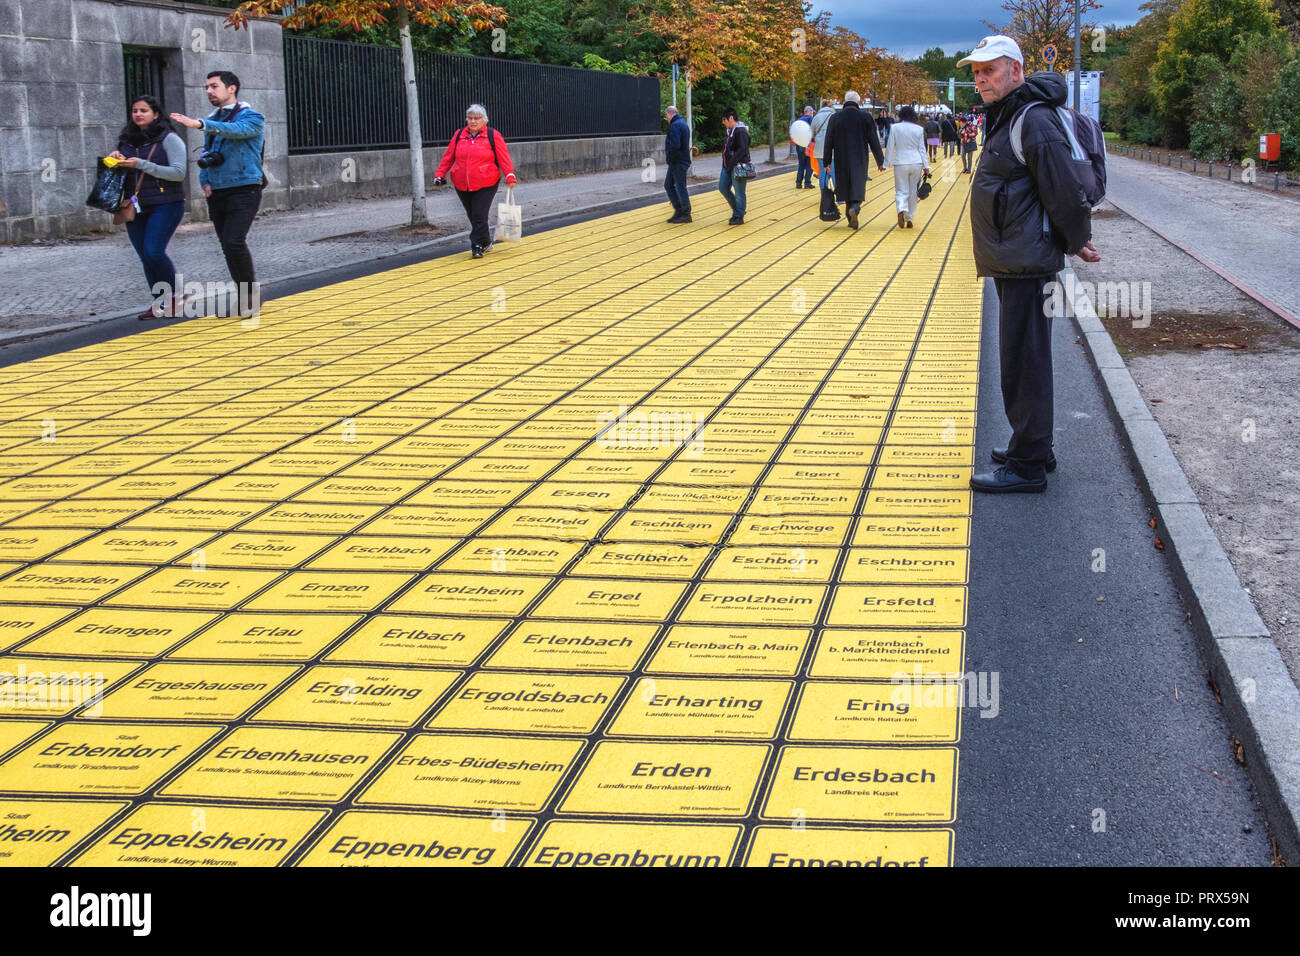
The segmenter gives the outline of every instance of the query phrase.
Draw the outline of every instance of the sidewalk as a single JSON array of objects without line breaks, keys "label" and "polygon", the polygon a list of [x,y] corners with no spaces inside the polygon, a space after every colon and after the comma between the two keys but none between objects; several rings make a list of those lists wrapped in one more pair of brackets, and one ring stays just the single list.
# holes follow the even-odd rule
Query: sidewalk
[{"label": "sidewalk", "polygon": [[[0,246],[0,338],[10,333],[140,311],[150,302],[140,263],[122,229],[110,236],[83,236],[19,246]],[[381,258],[440,237],[468,231],[464,211],[453,189],[449,185],[427,194],[428,218],[440,233],[419,234],[400,228],[409,224],[410,197],[393,197],[335,203],[259,215],[248,237],[263,287],[304,272]],[[643,182],[643,167],[520,183],[515,196],[524,207],[525,234],[531,220],[603,203],[643,197],[667,199],[663,189],[664,164],[656,165],[654,182]],[[185,282],[225,282],[229,277],[210,222],[184,222],[169,245],[169,254]],[[708,182],[716,183],[721,161],[719,155],[707,155],[692,164],[690,187],[708,190]]]}]

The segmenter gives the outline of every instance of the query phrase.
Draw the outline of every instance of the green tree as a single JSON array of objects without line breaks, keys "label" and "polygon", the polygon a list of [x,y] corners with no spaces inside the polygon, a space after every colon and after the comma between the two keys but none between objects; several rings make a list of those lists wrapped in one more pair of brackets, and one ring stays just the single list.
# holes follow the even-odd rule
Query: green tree
[{"label": "green tree", "polygon": [[1166,121],[1167,144],[1177,147],[1187,143],[1192,96],[1196,86],[1198,72],[1204,72],[1199,58],[1209,55],[1224,65],[1247,38],[1253,35],[1269,36],[1279,32],[1278,17],[1268,0],[1187,0],[1170,18],[1168,33],[1159,44],[1152,74],[1154,98]]},{"label": "green tree", "polygon": [[1245,128],[1241,117],[1242,97],[1234,75],[1221,60],[1211,54],[1202,54],[1193,66],[1194,89],[1190,102],[1192,108],[1189,129],[1189,144],[1192,155],[1199,159],[1210,161],[1227,161],[1240,158],[1240,144],[1245,135]]}]

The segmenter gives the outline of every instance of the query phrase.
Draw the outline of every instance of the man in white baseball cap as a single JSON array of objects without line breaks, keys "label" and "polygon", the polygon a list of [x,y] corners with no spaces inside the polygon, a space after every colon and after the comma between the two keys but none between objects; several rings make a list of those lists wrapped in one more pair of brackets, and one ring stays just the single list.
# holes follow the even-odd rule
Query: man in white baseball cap
[{"label": "man in white baseball cap", "polygon": [[[990,452],[997,469],[971,477],[971,488],[988,493],[1044,492],[1047,487],[1046,474],[1057,468],[1053,448],[1053,385],[1050,313],[1045,308],[1045,291],[1064,267],[1066,253],[1094,262],[1101,258],[1091,243],[1091,205],[1074,171],[1071,148],[1055,110],[1066,102],[1067,86],[1061,73],[1041,72],[1025,77],[1021,50],[1013,38],[998,35],[984,38],[958,65],[970,64],[986,111],[986,143],[972,185],[970,204],[974,252],[978,275],[993,277],[999,300],[999,342],[1001,385],[1005,411],[1013,433],[1008,444]],[[1011,127],[1020,116],[1023,162],[1012,147]],[[1042,103],[1050,109],[1029,109]]]}]

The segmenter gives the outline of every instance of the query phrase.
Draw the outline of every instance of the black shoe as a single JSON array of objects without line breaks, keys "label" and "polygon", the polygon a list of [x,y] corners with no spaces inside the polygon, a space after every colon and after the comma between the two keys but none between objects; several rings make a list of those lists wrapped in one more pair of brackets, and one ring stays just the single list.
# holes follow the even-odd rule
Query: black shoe
[{"label": "black shoe", "polygon": [[848,223],[849,227],[855,230],[859,228],[859,218],[860,206],[855,203],[851,203],[846,208]]},{"label": "black shoe", "polygon": [[1041,493],[1047,491],[1047,478],[1032,479],[1024,478],[1004,465],[999,467],[994,472],[974,475],[970,480],[971,489],[986,493]]},{"label": "black shoe", "polygon": [[670,218],[665,222],[668,224],[674,224],[680,221],[681,212],[677,212]]},{"label": "black shoe", "polygon": [[479,245],[473,245],[471,254],[472,258],[477,259],[482,258],[484,254],[484,247]]},{"label": "black shoe", "polygon": [[743,217],[736,216],[732,216],[728,223],[730,225],[740,225],[744,223]]},{"label": "black shoe", "polygon": [[680,213],[667,221],[668,224],[678,224],[689,223],[693,221],[691,216],[688,214],[682,214]]},{"label": "black shoe", "polygon": [[[990,455],[991,460],[997,464],[1002,464],[1006,462],[1007,458],[1007,447],[992,448]],[[1049,457],[1045,466],[1045,471],[1050,473],[1056,470],[1057,465],[1057,461],[1054,454],[1049,452]]]}]

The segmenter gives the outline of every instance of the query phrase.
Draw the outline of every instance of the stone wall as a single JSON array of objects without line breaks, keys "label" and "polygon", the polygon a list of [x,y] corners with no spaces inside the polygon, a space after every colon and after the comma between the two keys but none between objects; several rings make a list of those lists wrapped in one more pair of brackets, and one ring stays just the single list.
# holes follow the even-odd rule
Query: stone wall
[{"label": "stone wall", "polygon": [[[109,226],[109,215],[83,205],[93,181],[97,158],[111,151],[126,120],[123,45],[152,48],[164,56],[163,97],[165,109],[202,117],[212,110],[202,88],[208,71],[232,69],[242,80],[240,95],[267,116],[266,166],[271,185],[265,200],[269,208],[286,204],[288,167],[281,29],[277,22],[255,22],[250,29],[235,31],[224,26],[224,12],[212,7],[155,0],[0,0],[0,101],[8,105],[0,114],[0,241],[22,241]],[[195,167],[191,166],[188,187],[192,215],[205,215]],[[182,130],[193,156],[200,148],[203,134],[194,130]]]}]

